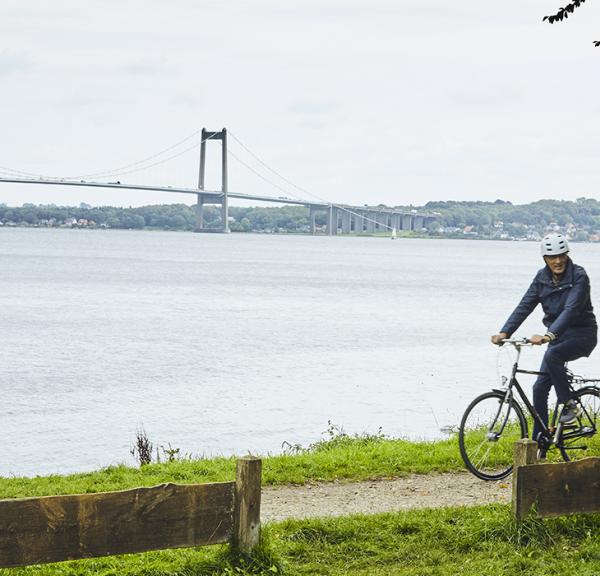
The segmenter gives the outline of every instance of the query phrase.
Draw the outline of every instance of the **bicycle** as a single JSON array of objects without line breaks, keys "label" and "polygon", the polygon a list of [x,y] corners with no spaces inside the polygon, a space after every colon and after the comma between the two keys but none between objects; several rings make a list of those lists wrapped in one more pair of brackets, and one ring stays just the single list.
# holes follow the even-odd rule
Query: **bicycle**
[{"label": "bicycle", "polygon": [[[510,378],[502,377],[503,387],[480,395],[469,404],[461,420],[458,437],[461,456],[468,470],[482,480],[500,480],[511,474],[514,444],[517,440],[528,437],[528,422],[523,409],[539,426],[542,431],[537,439],[538,445],[538,459],[557,451],[566,462],[588,449],[586,444],[577,444],[583,439],[589,439],[597,433],[597,419],[600,412],[600,389],[596,384],[600,383],[600,379],[587,379],[568,371],[571,390],[581,410],[576,422],[569,424],[561,424],[558,401],[550,417],[548,427],[544,424],[516,378],[516,374],[541,375],[540,371],[532,371],[518,368],[522,348],[533,345],[526,339],[506,339],[502,343],[512,345],[516,351],[516,358],[513,365]],[[514,389],[519,394],[521,404],[514,393]]]}]

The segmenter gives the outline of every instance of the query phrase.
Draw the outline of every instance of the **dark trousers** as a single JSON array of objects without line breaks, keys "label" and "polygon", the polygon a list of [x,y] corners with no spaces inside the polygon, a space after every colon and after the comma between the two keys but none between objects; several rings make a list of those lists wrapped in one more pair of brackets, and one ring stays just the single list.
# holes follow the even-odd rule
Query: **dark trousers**
[{"label": "dark trousers", "polygon": [[[548,425],[548,399],[550,390],[553,385],[559,403],[563,403],[571,399],[572,395],[569,384],[565,363],[591,354],[597,343],[596,333],[592,330],[581,332],[567,333],[554,343],[548,345],[540,369],[542,373],[537,379],[533,387],[533,404],[545,425]],[[536,439],[541,430],[538,424],[534,422],[533,439]]]}]

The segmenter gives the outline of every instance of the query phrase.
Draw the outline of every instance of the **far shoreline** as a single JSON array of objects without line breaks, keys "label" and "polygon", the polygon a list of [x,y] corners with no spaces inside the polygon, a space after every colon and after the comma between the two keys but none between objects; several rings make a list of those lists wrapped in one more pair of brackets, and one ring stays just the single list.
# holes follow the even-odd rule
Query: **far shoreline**
[{"label": "far shoreline", "polygon": [[[304,232],[290,231],[267,232],[261,231],[246,231],[232,230],[225,234],[221,230],[199,232],[194,230],[184,229],[174,229],[154,227],[132,228],[125,228],[93,226],[58,226],[14,225],[4,225],[0,222],[0,231],[7,229],[58,230],[71,231],[94,231],[147,232],[187,233],[192,234],[218,236],[243,235],[258,236],[277,236],[284,237],[289,236],[300,237],[363,238],[392,239],[390,233],[341,233],[330,235],[325,232],[314,234]],[[400,231],[394,240],[416,239],[421,240],[451,240],[513,242],[539,242],[535,239],[521,238],[492,238],[467,234],[462,236],[458,235],[429,235],[422,233],[404,233]],[[600,241],[570,239],[569,242],[585,244],[600,244]]]}]

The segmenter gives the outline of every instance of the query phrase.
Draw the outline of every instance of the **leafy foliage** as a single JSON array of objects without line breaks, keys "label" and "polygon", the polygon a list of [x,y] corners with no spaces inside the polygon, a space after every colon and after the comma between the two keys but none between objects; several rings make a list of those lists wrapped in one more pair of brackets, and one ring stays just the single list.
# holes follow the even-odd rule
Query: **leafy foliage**
[{"label": "leafy foliage", "polygon": [[[543,21],[547,21],[551,24],[562,21],[568,18],[570,13],[571,14],[587,0],[574,0],[565,6],[560,8],[555,14],[549,15],[543,17]],[[595,47],[600,46],[600,41],[593,41]]]},{"label": "leafy foliage", "polygon": [[571,14],[585,2],[585,0],[574,0],[574,1],[559,9],[556,13],[552,15],[544,16],[543,21],[547,21],[551,24],[557,21],[561,21],[564,19],[568,18],[569,14]]},{"label": "leafy foliage", "polygon": [[[195,207],[183,204],[153,205],[131,208],[113,207],[109,206],[93,207],[83,204],[77,207],[25,204],[21,207],[11,207],[0,203],[0,224],[11,225],[61,227],[92,227],[126,229],[139,229],[148,228],[170,230],[194,230],[196,226],[196,216]],[[309,214],[307,209],[301,206],[284,206],[282,207],[230,207],[229,214],[231,219],[230,226],[233,231],[291,231],[296,232],[309,231]],[[203,215],[206,228],[216,228],[221,226],[221,212],[219,207],[205,205]],[[325,213],[317,215],[317,225],[325,225]]]},{"label": "leafy foliage", "polygon": [[559,228],[564,232],[573,229],[582,233],[576,240],[587,240],[588,236],[600,232],[600,202],[593,199],[580,198],[575,201],[549,200],[541,200],[529,204],[517,205],[501,200],[490,202],[465,202],[451,201],[426,203],[424,210],[439,213],[439,221],[442,225],[461,229],[472,225],[480,236],[494,237],[503,231],[508,237],[522,237],[532,233],[543,235],[549,229]]},{"label": "leafy foliage", "polygon": [[[452,228],[461,236],[465,227],[471,227],[479,237],[509,237],[521,238],[533,234],[542,235],[550,228],[560,227],[561,231],[570,233],[575,240],[588,240],[590,235],[600,234],[600,201],[589,198],[580,198],[575,201],[542,200],[528,204],[515,205],[505,200],[485,201],[438,201],[430,202],[419,208],[419,212],[435,215],[435,219],[428,223],[429,235],[452,234],[452,230],[440,232],[440,228]],[[78,207],[24,204],[20,207],[10,207],[0,203],[0,225],[9,226],[71,227],[133,229],[149,228],[154,229],[192,231],[196,225],[195,207],[183,204],[153,205],[131,208],[103,206],[93,207],[82,204]],[[260,207],[235,207],[230,207],[230,227],[233,232],[309,233],[309,210],[302,206]],[[204,210],[205,225],[209,228],[220,226],[220,208],[207,205]],[[325,226],[326,214],[317,212],[317,226]],[[394,206],[401,211],[411,212],[416,206]]]}]

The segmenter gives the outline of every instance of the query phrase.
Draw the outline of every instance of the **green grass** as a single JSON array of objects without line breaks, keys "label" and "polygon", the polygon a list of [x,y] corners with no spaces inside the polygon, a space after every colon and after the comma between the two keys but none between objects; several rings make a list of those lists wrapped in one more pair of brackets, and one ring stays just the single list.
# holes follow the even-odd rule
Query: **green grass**
[{"label": "green grass", "polygon": [[78,576],[91,574],[102,576],[201,576],[210,574],[224,576],[262,574],[266,575],[379,576],[397,575],[416,576],[430,575],[440,576],[461,574],[465,576],[533,574],[537,576],[573,574],[580,576],[597,576],[600,572],[600,515],[580,516],[542,521],[533,519],[518,524],[512,519],[508,505],[496,505],[476,508],[452,508],[327,519],[289,521],[265,527],[262,546],[251,558],[232,556],[226,547],[165,551],[0,571],[1,576]]},{"label": "green grass", "polygon": [[[381,435],[348,436],[342,432],[332,432],[328,440],[319,442],[306,449],[292,446],[292,454],[269,456],[263,458],[263,485],[298,484],[339,479],[356,480],[402,476],[411,473],[429,473],[464,469],[458,451],[456,438],[435,442],[413,442],[387,439]],[[95,472],[61,476],[57,475],[29,478],[22,477],[0,478],[0,498],[83,493],[119,490],[140,486],[150,486],[166,482],[187,483],[230,481],[235,478],[235,458],[222,458],[182,460],[159,464],[152,464],[141,467],[112,466]]]},{"label": "green grass", "polygon": [[229,546],[223,545],[192,549],[169,550],[92,559],[8,569],[0,569],[1,576],[138,576],[222,576],[268,574],[283,574],[282,562],[276,555],[266,536],[252,556],[239,555],[231,552]]},{"label": "green grass", "polygon": [[[388,438],[381,433],[375,434],[348,435],[341,428],[330,424],[326,438],[306,448],[299,446],[288,446],[288,454],[263,456],[263,485],[302,484],[314,482],[339,480],[356,481],[379,478],[401,477],[413,473],[423,474],[437,472],[465,471],[460,455],[456,436],[433,442],[415,442]],[[236,459],[232,457],[185,459],[139,467],[111,466],[95,472],[66,475],[56,475],[33,477],[0,477],[0,498],[87,493],[121,490],[142,486],[151,486],[167,482],[182,483],[195,483],[232,481],[235,476]],[[589,445],[589,451],[573,453],[578,457],[600,455],[600,435],[583,441]],[[499,458],[508,465],[512,458],[512,449],[506,451]],[[561,459],[555,454],[549,454],[550,460]]]},{"label": "green grass", "polygon": [[[600,574],[600,516],[583,516],[541,521],[530,519],[520,524],[515,523],[507,506],[494,505],[476,508],[424,510],[366,516],[284,522],[265,527],[262,545],[251,558],[233,555],[228,546],[159,551],[0,571],[0,576],[79,576],[91,574],[103,576],[239,576],[256,574],[315,575],[331,576],[344,575],[490,575],[534,574],[543,576],[575,572],[580,576]],[[386,438],[383,434],[350,436],[331,424],[327,438],[308,447],[289,446],[287,455],[269,456],[263,460],[263,484],[300,483],[341,479],[355,480],[400,476],[405,474],[463,470],[455,438],[434,442],[411,442]],[[115,466],[93,473],[62,476],[0,479],[0,498],[108,491],[169,482],[188,483],[233,480],[235,472],[235,458],[215,458],[177,461],[134,468]]]},{"label": "green grass", "polygon": [[317,574],[325,576],[442,575],[460,574],[465,576],[530,574],[543,575],[574,573],[581,575],[600,575],[600,542],[597,535],[600,527],[600,516],[582,517],[542,521],[530,520],[519,525],[513,521],[507,506],[489,506],[480,508],[429,510],[325,520],[291,521],[274,526],[270,531],[273,547],[282,558],[286,574],[301,575]]}]

